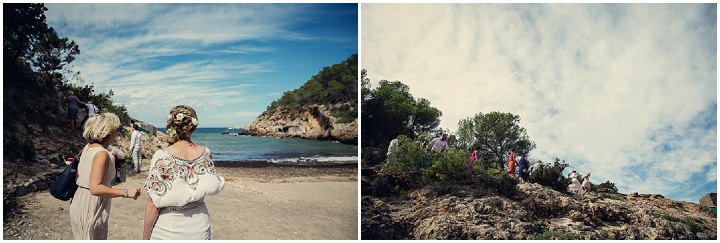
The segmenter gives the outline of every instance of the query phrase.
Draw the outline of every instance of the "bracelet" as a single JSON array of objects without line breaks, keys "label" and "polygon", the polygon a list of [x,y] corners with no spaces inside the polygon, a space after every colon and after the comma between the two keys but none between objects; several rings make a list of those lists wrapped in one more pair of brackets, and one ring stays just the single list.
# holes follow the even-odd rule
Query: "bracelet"
[{"label": "bracelet", "polygon": [[126,198],[128,197],[128,189],[122,189],[123,191],[123,196],[121,197]]}]

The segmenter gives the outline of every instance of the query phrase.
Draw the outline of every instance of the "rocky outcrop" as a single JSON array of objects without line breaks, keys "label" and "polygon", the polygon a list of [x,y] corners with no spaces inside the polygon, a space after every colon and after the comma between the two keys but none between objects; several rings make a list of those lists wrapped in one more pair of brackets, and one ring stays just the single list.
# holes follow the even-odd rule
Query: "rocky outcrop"
[{"label": "rocky outcrop", "polygon": [[331,109],[348,104],[338,104],[336,105],[311,105],[293,109],[283,108],[277,108],[269,114],[264,114],[260,116],[248,126],[245,134],[260,136],[268,136],[284,138],[293,137],[309,139],[330,140],[335,140],[348,143],[357,143],[358,131],[357,119],[349,123],[340,123],[337,118],[332,115]]},{"label": "rocky outcrop", "polygon": [[363,172],[362,219],[361,223],[362,239],[578,239],[717,239],[716,217],[701,208],[699,204],[669,200],[659,195],[596,193],[592,192],[582,195],[567,195],[535,183],[518,184],[516,193],[511,196],[503,196],[480,184],[427,186],[387,196],[377,183],[382,176]]}]

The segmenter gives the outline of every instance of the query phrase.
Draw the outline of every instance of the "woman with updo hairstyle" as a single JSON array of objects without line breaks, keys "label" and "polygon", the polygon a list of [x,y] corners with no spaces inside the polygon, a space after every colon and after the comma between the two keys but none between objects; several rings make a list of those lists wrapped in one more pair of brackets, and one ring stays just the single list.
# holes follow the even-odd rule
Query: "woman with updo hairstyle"
[{"label": "woman with updo hairstyle", "polygon": [[171,146],[157,151],[153,156],[145,185],[149,195],[146,205],[143,235],[143,239],[173,239],[180,240],[203,239],[211,239],[210,219],[204,198],[218,193],[224,188],[225,179],[217,174],[209,149],[194,143],[191,139],[192,134],[200,123],[195,111],[191,106],[180,105],[171,109],[167,122],[166,128],[168,134],[174,142]]},{"label": "woman with updo hairstyle", "polygon": [[88,140],[88,144],[83,148],[78,165],[76,183],[78,187],[74,195],[69,208],[71,226],[74,238],[78,240],[92,240],[107,239],[109,214],[111,207],[111,198],[118,197],[137,199],[140,194],[140,188],[124,189],[112,188],[111,183],[116,174],[115,163],[115,158],[108,149],[118,136],[118,130],[121,125],[119,118],[113,113],[103,113],[96,116],[90,117],[84,125],[83,137]]}]

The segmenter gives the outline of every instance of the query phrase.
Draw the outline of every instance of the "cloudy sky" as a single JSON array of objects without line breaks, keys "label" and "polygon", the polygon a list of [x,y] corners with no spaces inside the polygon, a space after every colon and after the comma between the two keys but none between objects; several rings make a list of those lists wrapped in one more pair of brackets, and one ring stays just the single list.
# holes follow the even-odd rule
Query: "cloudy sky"
[{"label": "cloudy sky", "polygon": [[706,193],[717,191],[717,130],[716,123],[717,89],[716,4],[461,4],[451,5],[429,4],[362,4],[362,66],[372,81],[399,80],[409,85],[413,96],[428,98],[442,112],[441,127],[455,131],[459,120],[481,112],[501,111],[520,115],[522,125],[537,146],[530,156],[547,162],[558,156],[570,163],[572,168],[584,173],[592,172],[592,182],[599,183],[608,180],[614,181],[622,192],[658,193],[670,198],[695,202]]},{"label": "cloudy sky", "polygon": [[198,112],[201,127],[223,127],[248,124],[270,104],[288,90],[296,89],[324,67],[343,61],[358,50],[358,13],[356,4],[47,4],[47,23],[61,35],[76,41],[82,51],[73,64],[86,83],[94,83],[97,91],[106,92],[112,89],[115,94],[113,100],[126,106],[130,116],[164,128],[164,120],[172,107],[179,104],[192,105]]}]

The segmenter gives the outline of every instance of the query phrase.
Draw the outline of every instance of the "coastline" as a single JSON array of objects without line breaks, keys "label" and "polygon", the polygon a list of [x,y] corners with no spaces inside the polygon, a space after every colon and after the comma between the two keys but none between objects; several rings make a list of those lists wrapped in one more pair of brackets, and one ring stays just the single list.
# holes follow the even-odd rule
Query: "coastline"
[{"label": "coastline", "polygon": [[[226,179],[225,189],[217,195],[206,198],[212,224],[212,239],[226,240],[259,239],[337,239],[354,240],[358,239],[357,164],[320,165],[294,165],[276,164],[266,161],[244,162],[216,161],[217,172]],[[14,216],[4,223],[3,238],[7,240],[25,240],[72,239],[72,234],[69,228],[69,203],[54,198],[45,190],[31,193],[17,199],[22,208]],[[141,239],[144,210],[147,194],[143,192],[137,201],[118,198],[112,199],[108,240]],[[128,176],[126,181],[113,187],[125,188],[132,187],[142,188],[147,174],[145,163],[141,174]]]}]

